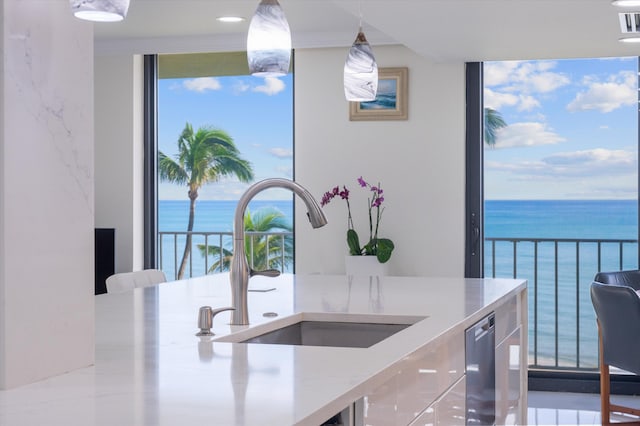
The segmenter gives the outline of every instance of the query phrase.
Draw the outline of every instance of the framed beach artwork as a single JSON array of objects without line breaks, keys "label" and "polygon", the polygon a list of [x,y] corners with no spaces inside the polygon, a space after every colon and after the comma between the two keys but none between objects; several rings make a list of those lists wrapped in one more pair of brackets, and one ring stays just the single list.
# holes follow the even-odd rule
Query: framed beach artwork
[{"label": "framed beach artwork", "polygon": [[408,91],[408,68],[404,67],[400,68],[380,68],[378,72],[378,87],[376,100],[368,102],[350,102],[349,108],[349,120],[354,121],[404,120],[408,119],[408,103],[407,99]]}]

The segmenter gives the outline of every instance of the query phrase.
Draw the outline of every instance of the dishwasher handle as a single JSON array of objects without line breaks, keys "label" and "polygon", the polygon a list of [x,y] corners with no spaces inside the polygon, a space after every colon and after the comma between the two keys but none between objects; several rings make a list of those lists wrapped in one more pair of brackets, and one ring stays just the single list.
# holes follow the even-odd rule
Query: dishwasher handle
[{"label": "dishwasher handle", "polygon": [[474,333],[476,341],[480,339],[488,333],[493,333],[495,328],[495,315],[491,314],[479,322],[474,326]]}]

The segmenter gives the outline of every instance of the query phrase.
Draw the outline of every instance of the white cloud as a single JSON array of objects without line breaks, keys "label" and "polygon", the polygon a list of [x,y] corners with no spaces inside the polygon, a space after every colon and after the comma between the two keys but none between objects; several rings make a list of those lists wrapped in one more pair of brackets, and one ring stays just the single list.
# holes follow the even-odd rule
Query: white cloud
[{"label": "white cloud", "polygon": [[275,147],[277,148],[271,148],[269,151],[270,154],[278,158],[291,158],[293,157],[293,153],[291,149],[279,148]]},{"label": "white cloud", "polygon": [[511,163],[492,161],[485,161],[485,170],[508,172],[515,174],[525,174],[529,175],[533,172],[542,170],[544,167],[544,163],[537,161],[523,161],[515,163]]},{"label": "white cloud", "polygon": [[504,106],[515,106],[518,102],[518,97],[512,94],[508,93],[502,93],[494,91],[488,88],[484,88],[484,106],[490,108],[497,110]]},{"label": "white cloud", "polygon": [[[633,152],[622,150],[610,150],[602,148],[571,152],[566,152],[554,154],[543,159],[548,164],[561,167],[568,167],[577,166],[590,168],[588,167],[602,166],[614,168],[619,170],[627,168],[635,163],[636,156]],[[592,173],[591,169],[587,172]]]},{"label": "white cloud", "polygon": [[545,72],[528,76],[528,80],[525,79],[524,86],[529,88],[530,91],[540,93],[546,93],[551,92],[570,83],[569,78],[562,74],[550,72]]},{"label": "white cloud", "polygon": [[592,110],[596,110],[605,113],[613,111],[621,107],[634,105],[637,101],[637,86],[636,77],[633,72],[624,71],[613,76],[609,77],[607,81],[597,81],[593,76],[585,78],[584,82],[587,86],[586,90],[578,93],[574,99],[567,106],[567,110],[571,112]]},{"label": "white cloud", "polygon": [[539,101],[532,96],[528,95],[516,95],[509,93],[503,93],[494,91],[488,88],[484,88],[484,106],[492,109],[499,110],[504,106],[515,106],[520,111],[530,111],[541,106]]},{"label": "white cloud", "polygon": [[539,101],[533,97],[528,95],[520,95],[518,98],[518,102],[517,109],[520,111],[530,111],[541,106]]},{"label": "white cloud", "polygon": [[635,152],[623,150],[609,150],[601,148],[596,149],[571,152],[560,152],[535,161],[526,161],[506,163],[494,162],[487,162],[486,167],[490,170],[508,172],[517,176],[523,180],[534,178],[557,179],[563,177],[581,177],[588,178],[596,176],[601,180],[608,176],[634,174],[637,167],[637,156]]},{"label": "white cloud", "polygon": [[545,94],[553,91],[570,83],[569,79],[566,75],[551,71],[558,65],[553,61],[538,61],[534,62],[512,61],[505,62],[489,62],[484,65],[484,81],[485,85],[484,96],[485,105],[498,110],[503,106],[514,106],[520,111],[531,111],[541,106],[540,102],[534,95],[539,94]]},{"label": "white cloud", "polygon": [[523,62],[519,61],[501,61],[499,62],[488,62],[484,63],[484,68],[483,77],[485,86],[491,86],[504,85],[510,81],[510,77],[515,69]]},{"label": "white cloud", "polygon": [[234,83],[233,88],[233,90],[235,94],[237,94],[245,92],[249,90],[250,86],[246,83],[244,81],[238,80]]},{"label": "white cloud", "polygon": [[264,93],[269,96],[277,94],[285,89],[285,83],[281,80],[275,77],[264,77],[264,85],[257,86],[252,89],[255,92],[259,92]]},{"label": "white cloud", "polygon": [[553,61],[537,61],[533,62],[513,61],[505,62],[489,62],[484,65],[484,80],[485,86],[502,86],[501,91],[527,93],[547,93],[555,90],[570,83],[569,78],[563,74],[550,71],[558,65]]},{"label": "white cloud", "polygon": [[497,131],[497,133],[495,149],[512,147],[533,146],[555,144],[566,140],[556,133],[544,123],[534,122],[522,122],[511,124]]},{"label": "white cloud", "polygon": [[202,93],[203,92],[211,90],[220,90],[222,87],[218,79],[211,77],[201,77],[203,78],[198,78],[186,80],[183,82],[183,86],[188,90]]},{"label": "white cloud", "polygon": [[486,88],[484,91],[484,107],[491,108],[498,110],[504,106],[515,106],[520,111],[530,111],[540,106],[540,102],[532,96],[526,95],[516,95],[509,93],[494,92],[493,90]]},{"label": "white cloud", "polygon": [[293,167],[291,166],[279,166],[275,169],[277,173],[284,175],[289,178],[292,178],[293,176]]}]

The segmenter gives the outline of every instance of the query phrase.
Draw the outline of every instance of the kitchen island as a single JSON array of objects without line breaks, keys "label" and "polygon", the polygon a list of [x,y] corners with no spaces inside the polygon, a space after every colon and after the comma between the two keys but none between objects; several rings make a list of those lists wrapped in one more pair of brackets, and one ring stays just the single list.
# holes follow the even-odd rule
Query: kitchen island
[{"label": "kitchen island", "polygon": [[[527,337],[526,280],[401,277],[364,277],[286,274],[278,278],[252,277],[249,289],[249,326],[229,326],[229,312],[222,312],[213,320],[213,337],[196,337],[198,311],[201,306],[224,307],[230,304],[229,274],[217,274],[204,277],[166,283],[125,293],[96,295],[96,365],[18,388],[0,392],[0,425],[36,424],[85,425],[141,424],[158,425],[318,425],[345,409],[369,424],[426,424],[437,418],[464,423],[464,385],[465,381],[464,330],[494,311],[495,315],[496,343],[496,422],[526,424],[526,393]],[[413,325],[368,348],[322,347],[222,342],[253,327],[269,328],[280,321],[316,315],[347,320],[356,317],[365,322],[387,318],[391,322],[410,319]]]}]

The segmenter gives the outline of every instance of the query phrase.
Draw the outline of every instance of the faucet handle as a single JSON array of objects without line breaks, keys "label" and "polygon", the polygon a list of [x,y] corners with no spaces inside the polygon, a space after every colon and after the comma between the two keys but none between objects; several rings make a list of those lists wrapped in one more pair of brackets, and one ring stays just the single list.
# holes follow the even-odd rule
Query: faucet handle
[{"label": "faucet handle", "polygon": [[211,330],[213,323],[213,318],[219,313],[225,311],[232,310],[236,309],[232,307],[225,307],[221,308],[213,309],[209,306],[203,306],[199,308],[198,321],[198,326],[201,330],[195,336],[212,336],[215,334]]},{"label": "faucet handle", "polygon": [[252,269],[250,271],[250,276],[260,275],[262,276],[273,277],[277,277],[280,275],[280,271],[276,269],[270,269],[257,271]]}]

